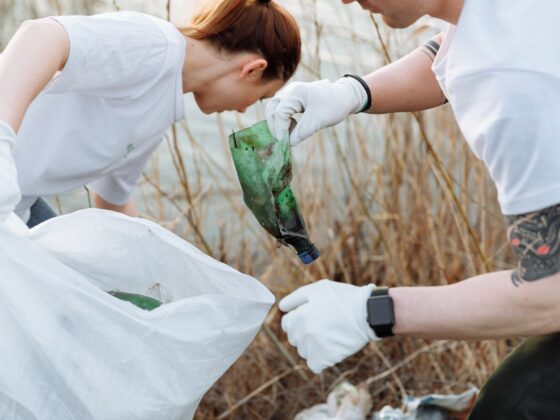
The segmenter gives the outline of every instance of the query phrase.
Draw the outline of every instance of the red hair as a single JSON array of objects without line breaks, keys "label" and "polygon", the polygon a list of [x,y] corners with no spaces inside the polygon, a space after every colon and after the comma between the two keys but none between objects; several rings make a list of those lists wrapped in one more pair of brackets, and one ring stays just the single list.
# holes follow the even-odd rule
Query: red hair
[{"label": "red hair", "polygon": [[232,53],[245,52],[257,53],[268,62],[268,67],[264,70],[262,78],[267,80],[276,79],[288,80],[294,73],[301,59],[301,41],[299,29],[293,17],[281,6],[270,0],[206,0],[200,9],[196,12],[187,26],[178,28],[184,35],[194,39],[210,41],[213,46],[219,50]]}]

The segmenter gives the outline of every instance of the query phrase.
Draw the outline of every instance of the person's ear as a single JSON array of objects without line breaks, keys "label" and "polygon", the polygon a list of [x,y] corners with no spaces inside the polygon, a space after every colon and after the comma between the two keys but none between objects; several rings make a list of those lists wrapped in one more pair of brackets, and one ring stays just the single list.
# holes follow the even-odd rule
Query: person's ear
[{"label": "person's ear", "polygon": [[267,61],[263,58],[255,58],[244,63],[241,68],[241,73],[240,75],[242,79],[246,79],[251,81],[255,81],[260,80],[264,72],[268,65]]}]

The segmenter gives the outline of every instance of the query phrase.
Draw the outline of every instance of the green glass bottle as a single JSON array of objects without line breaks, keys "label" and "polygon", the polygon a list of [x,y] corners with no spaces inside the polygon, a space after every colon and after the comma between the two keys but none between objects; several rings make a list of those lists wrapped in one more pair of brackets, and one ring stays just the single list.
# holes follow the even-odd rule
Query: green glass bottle
[{"label": "green glass bottle", "polygon": [[243,193],[244,201],[261,225],[282,244],[292,246],[303,263],[309,264],[319,257],[320,253],[310,240],[295,196],[290,186],[292,171],[289,140],[288,134],[283,139],[277,140],[270,132],[266,121],[261,121],[248,128],[232,133],[229,137],[229,146]]},{"label": "green glass bottle", "polygon": [[122,300],[127,301],[137,306],[142,309],[150,311],[160,306],[161,306],[162,302],[153,298],[144,295],[132,293],[115,291],[109,291],[108,293],[117,298]]}]

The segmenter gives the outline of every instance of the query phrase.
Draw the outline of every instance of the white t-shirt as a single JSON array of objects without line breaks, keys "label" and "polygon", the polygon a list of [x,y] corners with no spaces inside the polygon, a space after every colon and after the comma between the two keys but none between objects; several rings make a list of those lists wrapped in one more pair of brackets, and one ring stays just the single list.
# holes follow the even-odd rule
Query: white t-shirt
[{"label": "white t-shirt", "polygon": [[457,26],[450,26],[432,68],[452,107],[461,130],[475,154],[484,161],[496,185],[502,212],[506,215],[522,214],[560,203],[560,55],[557,44],[560,39],[560,0],[466,0]]},{"label": "white t-shirt", "polygon": [[185,118],[182,85],[182,73],[186,44],[185,38],[170,23],[145,14],[130,12],[117,12],[90,16],[68,16],[52,17],[64,27],[70,39],[70,55],[64,68],[32,103],[22,123],[13,152],[16,163],[23,198],[16,208],[18,215],[27,221],[29,208],[39,196],[57,194],[88,185],[106,201],[118,205],[127,203],[151,153],[157,148],[170,125]]}]

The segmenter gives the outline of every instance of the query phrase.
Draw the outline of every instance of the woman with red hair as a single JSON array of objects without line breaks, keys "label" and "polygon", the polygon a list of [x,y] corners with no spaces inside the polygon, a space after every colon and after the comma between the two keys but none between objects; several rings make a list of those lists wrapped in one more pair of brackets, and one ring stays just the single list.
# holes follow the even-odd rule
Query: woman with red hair
[{"label": "woman with red hair", "polygon": [[149,157],[161,142],[169,126],[185,117],[183,94],[193,94],[200,111],[207,113],[235,110],[242,112],[257,100],[273,96],[293,74],[300,60],[301,44],[298,27],[287,11],[273,1],[261,0],[207,0],[195,14],[187,26],[179,27],[145,14],[133,12],[118,12],[87,16],[56,16],[24,22],[0,57],[0,202],[7,204],[0,210],[1,220],[15,207],[18,214],[30,227],[56,215],[40,197],[60,193],[87,185],[93,190],[96,207],[137,215],[131,195]]}]

